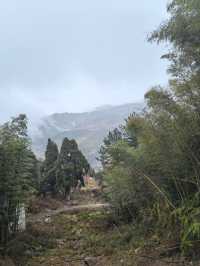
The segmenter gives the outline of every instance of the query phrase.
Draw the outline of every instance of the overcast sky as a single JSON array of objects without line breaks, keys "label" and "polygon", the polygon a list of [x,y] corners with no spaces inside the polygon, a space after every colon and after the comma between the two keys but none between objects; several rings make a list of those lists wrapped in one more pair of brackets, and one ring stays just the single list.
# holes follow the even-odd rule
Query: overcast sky
[{"label": "overcast sky", "polygon": [[159,25],[166,17],[166,6],[167,0],[158,0],[152,1],[144,0],[29,0],[8,0],[0,2],[0,122],[21,112],[25,112],[32,118],[56,112],[80,112],[90,110],[96,106],[107,104],[118,104],[142,100],[144,94],[151,86],[167,83],[166,62],[160,60],[160,56],[166,51],[167,47],[162,47],[146,42],[147,35]]}]

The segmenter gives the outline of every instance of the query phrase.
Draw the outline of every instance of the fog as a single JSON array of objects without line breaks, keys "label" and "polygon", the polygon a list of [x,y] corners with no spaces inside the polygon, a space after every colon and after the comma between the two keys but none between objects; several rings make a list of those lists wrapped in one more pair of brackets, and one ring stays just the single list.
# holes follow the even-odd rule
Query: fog
[{"label": "fog", "polygon": [[138,1],[128,0],[70,0],[9,0],[0,2],[0,123],[19,113],[26,113],[32,120],[54,112],[81,112],[91,110],[97,106],[108,104],[116,105],[128,102],[141,101],[145,92],[153,85],[166,84],[167,80],[165,61],[160,60],[160,57],[168,48],[147,42],[147,35],[157,27],[166,17],[166,0],[156,0],[157,5],[152,5],[151,1],[145,0]]}]

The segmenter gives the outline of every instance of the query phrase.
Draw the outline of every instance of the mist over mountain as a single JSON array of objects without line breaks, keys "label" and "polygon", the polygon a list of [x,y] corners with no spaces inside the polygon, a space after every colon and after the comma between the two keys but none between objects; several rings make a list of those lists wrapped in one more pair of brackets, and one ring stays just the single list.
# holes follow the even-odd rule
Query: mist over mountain
[{"label": "mist over mountain", "polygon": [[56,142],[60,146],[64,138],[67,137],[71,139],[75,139],[78,143],[80,148],[90,163],[94,168],[99,168],[100,166],[99,162],[95,159],[98,155],[98,151],[102,142],[108,131],[113,129],[123,123],[128,116],[130,114],[134,112],[138,113],[142,111],[144,107],[144,103],[131,103],[118,106],[111,106],[109,105],[97,107],[94,111],[81,113],[56,113],[43,118],[31,131],[32,143],[33,149],[37,156],[43,158],[48,138],[50,138]]}]

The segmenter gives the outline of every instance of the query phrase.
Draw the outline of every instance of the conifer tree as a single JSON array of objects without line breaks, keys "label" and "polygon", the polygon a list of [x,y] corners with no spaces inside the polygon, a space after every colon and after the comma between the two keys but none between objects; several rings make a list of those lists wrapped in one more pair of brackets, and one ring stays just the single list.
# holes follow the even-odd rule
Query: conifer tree
[{"label": "conifer tree", "polygon": [[57,177],[57,185],[59,189],[63,194],[65,197],[70,193],[70,189],[78,184],[78,180],[80,180],[81,184],[84,185],[83,176],[84,172],[87,172],[89,169],[89,165],[85,157],[82,153],[78,148],[78,146],[75,140],[70,140],[67,138],[65,138],[62,144],[58,162]]},{"label": "conifer tree", "polygon": [[59,190],[63,195],[65,198],[70,192],[70,188],[72,187],[74,172],[74,165],[71,157],[71,153],[72,149],[70,140],[67,138],[66,137],[63,141],[60,152],[58,161],[57,176],[57,186]]},{"label": "conifer tree", "polygon": [[87,173],[89,171],[90,167],[90,166],[87,160],[83,154],[79,149],[77,144],[75,140],[71,140],[71,155],[74,166],[74,186],[78,183],[78,179],[80,181],[83,186],[84,186],[84,184],[83,175]]},{"label": "conifer tree", "polygon": [[[43,181],[41,186],[41,190],[47,190],[51,190],[52,194],[56,192],[56,173],[57,165],[58,153],[59,155],[57,144],[55,143],[50,139],[48,139],[47,147],[46,149],[45,156],[45,160],[43,166]],[[47,188],[48,186],[48,189]]]}]

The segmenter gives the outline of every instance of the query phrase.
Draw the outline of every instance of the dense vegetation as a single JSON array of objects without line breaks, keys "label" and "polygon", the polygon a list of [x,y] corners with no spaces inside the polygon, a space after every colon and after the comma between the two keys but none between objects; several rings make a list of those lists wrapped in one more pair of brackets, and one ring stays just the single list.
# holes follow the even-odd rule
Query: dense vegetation
[{"label": "dense vegetation", "polygon": [[124,126],[109,133],[100,151],[100,159],[104,167],[104,177],[105,191],[107,198],[113,205],[116,219],[134,223],[139,226],[143,225],[143,231],[155,237],[159,241],[164,238],[173,241],[178,248],[185,254],[196,255],[199,247],[200,239],[200,166],[200,75],[200,0],[174,0],[168,5],[169,19],[150,35],[149,41],[164,42],[169,43],[170,51],[162,57],[170,60],[169,72],[171,77],[167,88],[153,87],[145,96],[147,106],[142,115],[133,114],[127,120]]},{"label": "dense vegetation", "polygon": [[64,139],[60,153],[59,153],[57,145],[49,139],[48,142],[44,162],[38,161],[35,156],[30,147],[30,141],[27,134],[27,120],[26,115],[19,115],[19,116],[4,124],[0,129],[0,248],[4,251],[9,242],[16,234],[20,230],[19,225],[20,211],[28,199],[33,195],[42,194],[45,196],[48,191],[54,196],[61,194],[66,197],[70,192],[71,188],[76,187],[79,179],[82,185],[84,185],[83,178],[83,174],[89,170],[89,165],[86,159],[79,149],[75,141],[73,140]]},{"label": "dense vegetation", "polygon": [[37,184],[37,179],[38,175],[37,168],[37,161],[34,155],[30,149],[30,143],[27,134],[27,120],[25,115],[21,115],[18,117],[13,119],[9,122],[3,125],[0,130],[0,244],[5,245],[8,241],[10,236],[14,235],[18,229],[18,225],[19,211],[21,206],[26,198],[28,193],[36,188]]}]

